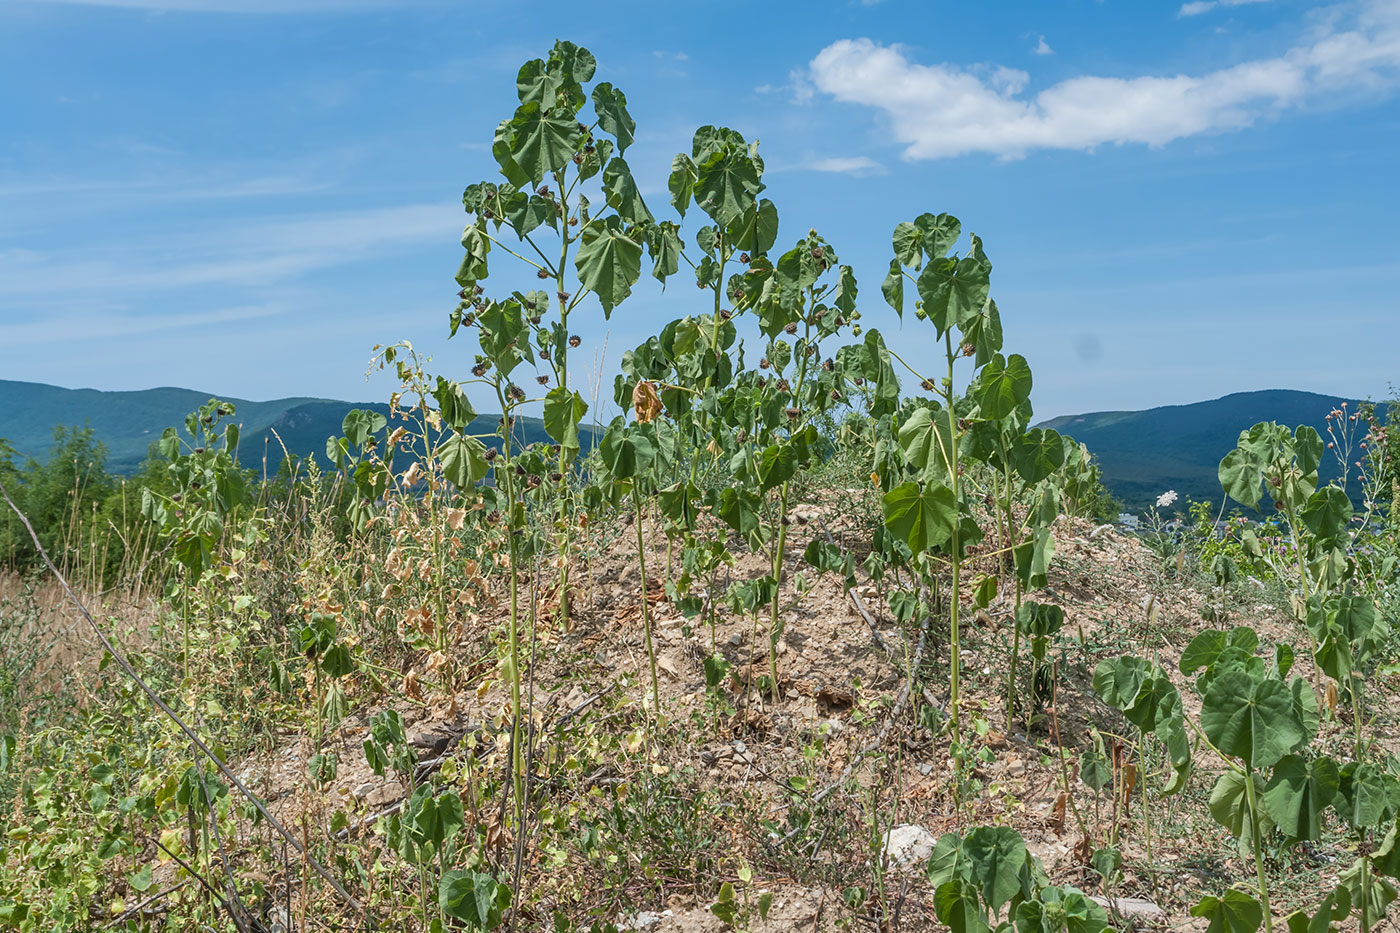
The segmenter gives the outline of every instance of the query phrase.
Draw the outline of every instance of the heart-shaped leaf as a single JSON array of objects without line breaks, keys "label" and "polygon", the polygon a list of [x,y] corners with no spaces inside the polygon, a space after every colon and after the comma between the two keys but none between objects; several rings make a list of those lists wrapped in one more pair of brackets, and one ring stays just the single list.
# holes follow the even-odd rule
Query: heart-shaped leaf
[{"label": "heart-shaped leaf", "polygon": [[882,499],[885,526],[917,554],[940,546],[950,539],[958,518],[957,504],[951,489],[944,486],[906,482],[886,493]]},{"label": "heart-shaped leaf", "polygon": [[1208,738],[1222,752],[1240,759],[1253,768],[1268,767],[1306,741],[1307,735],[1294,709],[1292,693],[1284,682],[1255,677],[1242,671],[1227,671],[1214,679],[1203,701],[1201,723]]}]

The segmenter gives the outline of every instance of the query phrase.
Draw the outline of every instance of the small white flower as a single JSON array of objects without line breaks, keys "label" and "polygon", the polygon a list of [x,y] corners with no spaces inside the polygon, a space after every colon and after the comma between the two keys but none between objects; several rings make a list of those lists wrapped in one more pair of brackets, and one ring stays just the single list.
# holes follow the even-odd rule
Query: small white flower
[{"label": "small white flower", "polygon": [[1164,508],[1170,506],[1177,500],[1178,496],[1175,490],[1168,490],[1159,496],[1156,503],[1158,508]]}]

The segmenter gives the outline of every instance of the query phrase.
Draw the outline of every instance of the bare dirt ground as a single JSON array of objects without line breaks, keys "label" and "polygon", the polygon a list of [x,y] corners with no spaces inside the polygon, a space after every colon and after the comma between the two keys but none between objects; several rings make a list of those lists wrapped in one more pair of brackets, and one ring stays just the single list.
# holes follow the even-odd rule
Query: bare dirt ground
[{"label": "bare dirt ground", "polygon": [[[703,619],[685,620],[664,597],[655,579],[648,592],[658,656],[666,739],[577,778],[572,794],[617,786],[639,771],[693,770],[699,789],[742,804],[744,814],[782,825],[795,776],[804,778],[856,818],[863,789],[880,783],[886,824],[916,824],[934,835],[992,822],[1018,829],[1053,881],[1095,889],[1087,856],[1117,829],[1125,875],[1115,894],[1157,903],[1167,918],[1135,921],[1140,927],[1205,928],[1186,913],[1196,899],[1252,877],[1223,830],[1210,819],[1204,803],[1217,770],[1205,751],[1185,793],[1159,801],[1153,774],[1151,859],[1137,794],[1115,807],[1108,792],[1097,797],[1077,779],[1077,752],[1092,747],[1094,727],[1108,736],[1123,724],[1094,697],[1090,681],[1096,662],[1129,653],[1158,658],[1170,672],[1191,636],[1206,628],[1249,623],[1264,641],[1298,639],[1284,606],[1248,578],[1226,594],[1195,586],[1134,538],[1080,521],[1059,520],[1049,586],[1033,598],[1062,606],[1068,620],[1051,653],[1058,671],[1057,716],[1006,730],[1001,683],[1012,630],[1006,594],[982,612],[964,605],[964,722],[984,751],[973,773],[974,783],[960,792],[945,739],[910,727],[908,706],[947,709],[947,649],[942,628],[931,629],[922,662],[925,685],[912,705],[901,700],[917,636],[891,621],[873,584],[859,585],[852,599],[833,575],[817,578],[800,558],[806,541],[840,519],[807,506],[794,515],[783,601],[785,632],[778,646],[781,695],[756,697],[744,682],[768,672],[766,623],[721,612],[713,643],[732,666],[719,709],[706,688],[704,662],[712,636]],[[569,629],[559,632],[542,617],[534,647],[533,714],[545,755],[558,723],[634,717],[651,684],[640,617],[641,583],[628,533],[584,566]],[[240,762],[237,768],[285,822],[344,809],[348,839],[374,839],[378,817],[395,811],[410,789],[399,781],[371,774],[359,749],[374,704],[362,704],[321,748],[336,751],[341,767],[324,797],[304,778],[314,747],[307,736],[287,734],[278,750]],[[502,733],[507,696],[489,675],[450,694],[428,692],[424,703],[398,704],[422,761],[472,748],[497,767],[508,741]],[[751,896],[767,890],[774,898],[766,921],[749,921],[754,930],[825,930],[858,918],[836,888],[795,881],[778,869],[783,839],[751,830],[731,832],[735,854],[756,865]],[[726,930],[710,910],[711,892],[696,884],[651,902],[619,904],[613,920],[623,926],[664,931]],[[1347,862],[1318,846],[1287,865],[1292,881],[1276,894],[1279,914],[1310,900]],[[932,894],[920,872],[893,872],[886,879],[888,898],[898,903],[902,929],[933,928]],[[730,573],[731,581],[760,576],[768,570],[762,555],[740,555]],[[648,526],[651,569],[667,560],[663,537]],[[1064,769],[1053,751],[1056,726],[1060,742],[1076,751]],[[800,599],[790,585],[800,571],[815,582]],[[1190,716],[1199,706],[1184,677],[1177,677]],[[1298,673],[1313,678],[1305,650],[1299,650]],[[1223,612],[1223,624],[1205,621],[1212,606]],[[901,708],[901,722],[891,728],[890,709]],[[851,862],[870,856],[853,843]]]}]

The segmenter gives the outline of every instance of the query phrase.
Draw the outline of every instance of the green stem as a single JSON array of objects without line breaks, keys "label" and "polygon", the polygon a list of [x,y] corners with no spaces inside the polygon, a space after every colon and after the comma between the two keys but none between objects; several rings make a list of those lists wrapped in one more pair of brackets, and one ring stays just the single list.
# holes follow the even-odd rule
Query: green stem
[{"label": "green stem", "polygon": [[1152,848],[1152,837],[1151,814],[1149,807],[1147,774],[1148,770],[1146,735],[1139,729],[1139,741],[1138,745],[1141,767],[1138,779],[1141,790],[1141,795],[1144,823],[1145,852],[1147,861],[1149,882],[1155,897],[1157,893],[1157,883]]},{"label": "green stem", "polygon": [[641,584],[640,598],[645,644],[648,656],[652,686],[653,710],[654,715],[660,716],[659,682],[657,670],[657,661],[652,636],[647,595],[647,576],[642,525],[643,525],[643,509],[639,491],[639,483],[634,478],[632,490],[632,496],[635,514],[634,521],[636,532]]},{"label": "green stem", "polygon": [[776,660],[777,648],[781,633],[779,616],[780,608],[782,567],[786,541],[789,482],[785,482],[781,488],[780,501],[779,528],[772,563],[772,572],[774,588],[770,614],[769,635],[769,661],[771,684],[771,695],[775,701],[779,695],[779,686]]},{"label": "green stem", "polygon": [[[960,700],[959,696],[960,676],[960,633],[959,629],[961,552],[960,543],[960,515],[955,513],[951,538],[952,588],[950,603],[950,711],[953,741],[960,746]],[[950,486],[955,503],[959,502],[959,489],[957,428],[954,406],[953,374],[955,357],[952,348],[950,332],[945,332],[945,352],[947,360],[947,375],[944,387],[949,427],[950,449],[947,453],[950,475]]]},{"label": "green stem", "polygon": [[512,767],[515,827],[517,832],[523,831],[525,814],[524,757],[521,740],[522,736],[521,711],[522,707],[520,663],[518,557],[515,530],[513,526],[517,502],[515,485],[510,456],[512,429],[512,410],[498,384],[496,389],[503,416],[502,465],[498,471],[498,478],[504,478],[507,496],[506,530],[508,541],[510,567],[509,576],[509,656],[511,664],[510,690],[512,715]]},{"label": "green stem", "polygon": [[1253,852],[1261,905],[1265,923],[1265,933],[1273,933],[1273,921],[1269,898],[1268,887],[1263,862],[1263,856],[1260,848],[1258,808],[1255,793],[1252,769],[1246,765],[1244,772],[1247,804],[1250,813],[1252,838],[1251,847]]},{"label": "green stem", "polygon": [[[1006,719],[1008,732],[1010,732],[1015,715],[1016,684],[1018,672],[1019,648],[1021,637],[1021,625],[1019,613],[1023,596],[1020,577],[1015,567],[1014,552],[1016,537],[1012,511],[1012,483],[1010,475],[1010,468],[1004,449],[1001,456],[1003,464],[1003,475],[1005,499],[998,504],[1004,507],[1004,513],[1007,541],[1003,542],[1004,551],[1009,549],[1012,554],[1012,566],[1015,583],[1015,611],[1013,615],[1013,646],[1008,681]],[[999,563],[1005,559],[1004,555],[998,558]]]}]

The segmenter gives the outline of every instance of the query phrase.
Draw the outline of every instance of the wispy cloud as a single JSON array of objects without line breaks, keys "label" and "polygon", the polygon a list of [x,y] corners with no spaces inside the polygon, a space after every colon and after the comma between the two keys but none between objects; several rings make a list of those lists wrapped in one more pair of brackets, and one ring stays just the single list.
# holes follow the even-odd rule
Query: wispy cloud
[{"label": "wispy cloud", "polygon": [[1177,14],[1182,17],[1187,17],[1199,15],[1218,7],[1233,7],[1268,2],[1270,0],[1192,0],[1183,4]]},{"label": "wispy cloud", "polygon": [[1026,72],[1002,67],[916,64],[900,45],[886,46],[868,39],[843,39],[821,50],[807,70],[813,88],[838,100],[870,106],[885,112],[906,159],[929,159],[984,152],[1015,159],[1034,149],[1088,149],[1108,143],[1140,143],[1157,146],[1182,138],[1243,128],[1335,93],[1360,89],[1388,94],[1400,80],[1400,0],[1368,0],[1345,21],[1337,17],[1327,20],[1303,43],[1274,58],[1256,59],[1200,75],[1146,76],[1131,78],[1083,76],[1062,81],[1032,96],[1023,94],[1031,78]]},{"label": "wispy cloud", "polygon": [[47,314],[37,319],[19,323],[0,323],[0,342],[7,346],[23,346],[97,339],[126,338],[136,335],[250,320],[284,314],[289,309],[283,306],[265,306],[245,306],[191,313],[143,315],[91,311],[76,313]]},{"label": "wispy cloud", "polygon": [[1039,37],[1037,46],[1032,50],[1034,55],[1054,55],[1054,50],[1046,41],[1043,35]]},{"label": "wispy cloud", "polygon": [[405,0],[19,0],[19,2],[44,3],[55,5],[104,7],[163,12],[262,14],[315,13],[341,12],[403,6]]},{"label": "wispy cloud", "polygon": [[798,168],[813,171],[854,175],[858,177],[885,174],[887,170],[881,163],[867,156],[856,156],[852,157],[831,157],[815,159],[801,164]]},{"label": "wispy cloud", "polygon": [[115,241],[99,247],[82,247],[56,252],[27,249],[0,249],[0,307],[7,298],[43,296],[47,300],[62,300],[95,293],[139,294],[218,286],[248,288],[290,282],[311,271],[351,264],[390,251],[450,237],[462,225],[460,208],[449,205],[423,204],[360,211],[314,214],[245,223],[237,227],[215,231],[181,230],[145,240]]}]

